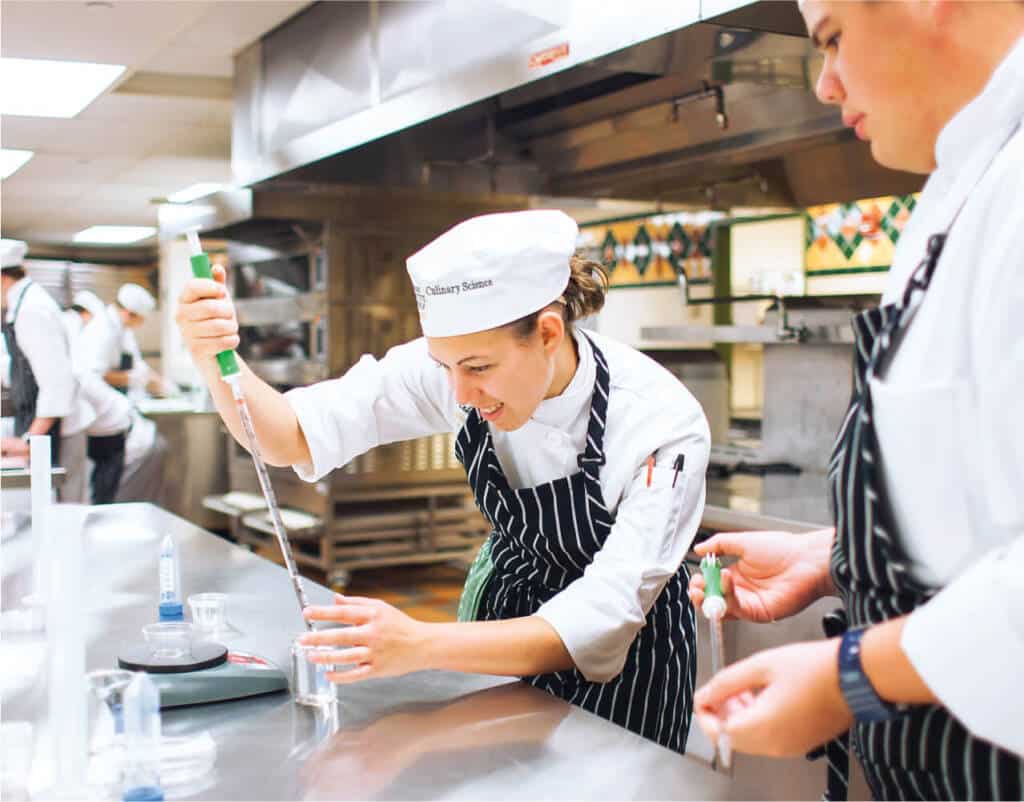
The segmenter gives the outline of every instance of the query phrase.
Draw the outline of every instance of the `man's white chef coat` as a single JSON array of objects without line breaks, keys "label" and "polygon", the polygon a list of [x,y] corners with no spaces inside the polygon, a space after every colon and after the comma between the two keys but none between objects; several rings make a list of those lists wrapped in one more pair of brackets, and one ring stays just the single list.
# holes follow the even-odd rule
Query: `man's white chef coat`
[{"label": "man's white chef coat", "polygon": [[910,616],[901,644],[919,674],[947,708],[975,734],[1024,756],[1024,706],[1020,685],[1024,672],[1024,127],[1006,139],[1024,116],[1024,40],[1020,40],[992,77],[986,89],[947,124],[935,145],[937,164],[901,237],[883,303],[897,302],[912,271],[924,256],[929,235],[945,232],[958,208],[970,196],[952,230],[923,302],[896,353],[884,381],[872,380],[871,389],[885,480],[903,544],[918,579],[944,590]]},{"label": "man's white chef coat", "polygon": [[[675,377],[648,357],[615,341],[590,333],[609,364],[611,387],[604,446],[607,460],[599,473],[604,502],[617,519],[603,547],[581,577],[540,608],[537,613],[555,628],[582,674],[590,681],[608,681],[621,671],[630,646],[664,585],[677,571],[697,531],[703,510],[710,441],[709,426],[698,402]],[[424,338],[391,349],[380,362],[367,355],[342,377],[287,392],[312,454],[312,465],[296,466],[296,473],[311,482],[377,445],[461,429],[466,414],[457,406],[445,372],[430,358]],[[586,337],[575,333],[580,359],[575,375],[562,395],[541,402],[532,419],[515,432],[490,429],[498,458],[512,488],[533,486],[577,473],[577,456],[584,448],[596,370],[593,351]],[[677,493],[684,493],[683,513],[677,528],[667,525],[671,502]],[[678,453],[685,455],[685,467],[674,490],[672,465]],[[652,487],[646,487],[647,458],[657,450]]]},{"label": "man's white chef coat", "polygon": [[18,345],[29,361],[38,387],[35,417],[61,419],[61,436],[66,437],[79,433],[92,422],[93,412],[80,396],[78,383],[73,373],[68,343],[59,306],[46,290],[26,277],[12,285],[8,294],[6,314],[7,323],[14,320],[14,330]]}]

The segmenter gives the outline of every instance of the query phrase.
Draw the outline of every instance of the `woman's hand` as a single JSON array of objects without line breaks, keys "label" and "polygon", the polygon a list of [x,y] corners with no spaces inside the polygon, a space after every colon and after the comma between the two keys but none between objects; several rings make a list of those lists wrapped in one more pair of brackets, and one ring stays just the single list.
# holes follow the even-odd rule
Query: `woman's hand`
[{"label": "woman's hand", "polygon": [[[740,560],[721,571],[723,594],[727,603],[727,617],[757,622],[770,622],[799,612],[818,599],[832,592],[828,568],[834,529],[802,534],[779,532],[737,532],[721,533],[696,546],[694,551],[701,556],[711,553],[737,556]],[[704,578],[698,571],[690,578],[688,594],[695,607],[699,608],[704,599]]]},{"label": "woman's hand", "polygon": [[226,273],[222,266],[217,265],[212,267],[213,279],[193,278],[186,282],[180,297],[175,317],[184,343],[196,361],[207,359],[222,351],[235,349],[239,345],[238,324],[233,304],[225,289]]},{"label": "woman's hand", "polygon": [[305,609],[304,615],[307,620],[337,622],[350,626],[308,633],[300,637],[300,642],[310,645],[331,646],[334,650],[312,653],[310,660],[317,663],[354,666],[350,670],[330,672],[326,676],[332,683],[345,684],[369,678],[396,676],[427,668],[425,657],[426,630],[430,625],[411,618],[396,608],[380,600],[336,594],[333,606],[312,606]]},{"label": "woman's hand", "polygon": [[723,730],[729,735],[733,751],[776,757],[801,756],[850,728],[854,719],[839,689],[837,659],[839,638],[826,641],[799,643],[765,651],[725,668],[695,694],[695,717],[709,739],[716,744]]}]

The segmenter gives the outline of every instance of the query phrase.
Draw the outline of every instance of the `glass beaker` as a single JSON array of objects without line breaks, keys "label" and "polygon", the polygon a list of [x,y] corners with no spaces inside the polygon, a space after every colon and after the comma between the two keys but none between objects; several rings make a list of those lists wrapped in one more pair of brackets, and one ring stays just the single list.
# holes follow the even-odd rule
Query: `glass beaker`
[{"label": "glass beaker", "polygon": [[178,659],[190,656],[193,633],[192,623],[183,622],[160,622],[143,626],[142,631],[145,639],[150,647],[151,657],[169,659]]},{"label": "glass beaker", "polygon": [[200,593],[188,596],[188,602],[191,609],[192,623],[196,629],[206,632],[211,632],[225,629],[227,624],[227,594],[221,593]]},{"label": "glass beaker", "polygon": [[317,707],[329,704],[336,700],[335,686],[327,679],[326,674],[335,670],[334,665],[312,662],[309,658],[313,653],[334,651],[333,647],[306,645],[296,640],[292,643],[291,656],[291,666],[292,692],[294,701],[299,704]]}]

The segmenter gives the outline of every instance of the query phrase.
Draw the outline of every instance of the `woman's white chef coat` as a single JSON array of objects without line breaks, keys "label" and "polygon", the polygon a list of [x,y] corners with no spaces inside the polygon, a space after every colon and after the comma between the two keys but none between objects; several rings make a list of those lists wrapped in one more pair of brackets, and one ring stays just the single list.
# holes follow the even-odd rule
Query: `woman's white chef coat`
[{"label": "woman's white chef coat", "polygon": [[922,305],[897,352],[884,381],[873,380],[871,386],[884,475],[900,534],[918,579],[944,590],[910,616],[901,644],[919,674],[947,708],[975,734],[1024,756],[1024,701],[1019,684],[1024,673],[1024,128],[1019,128],[983,178],[984,169],[1024,115],[1024,40],[1020,40],[992,77],[986,89],[947,124],[936,143],[937,165],[901,238],[883,302],[897,301],[912,270],[925,254],[927,237],[945,231],[964,198],[970,197],[950,235]]},{"label": "woman's white chef coat", "polygon": [[[13,284],[10,290],[6,307],[6,321],[14,320],[14,330],[18,345],[29,361],[38,387],[35,417],[61,419],[61,437],[65,438],[81,432],[92,423],[94,416],[90,406],[81,398],[79,385],[73,373],[67,336],[62,322],[61,311],[56,302],[41,285],[35,285],[27,276]],[[29,291],[19,309],[20,297],[31,287]]]},{"label": "woman's white chef coat", "polygon": [[94,419],[87,429],[87,435],[101,437],[127,432],[132,422],[132,405],[127,396],[117,391],[104,380],[102,376],[88,369],[88,357],[83,352],[84,347],[82,333],[85,327],[78,312],[66,309],[61,315],[70,346],[72,368],[83,398],[91,407],[94,413]]},{"label": "woman's white chef coat", "polygon": [[134,332],[124,326],[116,305],[112,304],[107,306],[104,314],[94,316],[81,332],[81,345],[78,353],[85,362],[83,368],[97,374],[102,377],[109,371],[120,369],[122,351],[133,355],[132,379],[136,381],[143,381],[149,377],[150,369],[143,359]]},{"label": "woman's white chef coat", "polygon": [[[699,403],[677,379],[651,359],[615,341],[590,333],[608,361],[612,386],[605,437],[606,464],[601,468],[600,481],[605,503],[617,519],[605,544],[583,575],[536,612],[556,629],[579,670],[591,681],[606,681],[620,673],[629,647],[668,579],[677,571],[693,539],[702,516],[710,441],[709,427]],[[466,415],[457,405],[444,370],[429,356],[424,338],[391,349],[380,362],[367,355],[342,377],[287,392],[312,454],[312,464],[294,468],[300,477],[311,482],[377,445],[461,429]],[[562,395],[542,401],[531,420],[513,433],[491,428],[496,453],[512,488],[528,487],[577,473],[577,455],[583,451],[596,370],[592,347],[578,332],[579,367]],[[684,492],[684,510],[679,528],[669,531],[667,522],[670,501],[675,493]],[[674,490],[672,464],[678,454],[685,454],[685,467]],[[657,450],[653,486],[646,487],[647,458]]]}]

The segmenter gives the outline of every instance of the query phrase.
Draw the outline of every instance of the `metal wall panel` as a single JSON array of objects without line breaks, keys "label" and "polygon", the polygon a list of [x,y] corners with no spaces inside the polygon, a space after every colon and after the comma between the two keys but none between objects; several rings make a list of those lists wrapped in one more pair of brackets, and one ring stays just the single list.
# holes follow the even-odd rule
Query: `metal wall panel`
[{"label": "metal wall panel", "polygon": [[[260,131],[239,124],[234,130],[232,166],[238,181],[246,185],[265,180],[543,78],[697,22],[700,10],[698,1],[665,4],[662,0],[639,0],[595,6],[586,0],[561,0],[557,3],[504,0],[497,2],[379,3],[371,15],[369,3],[319,3],[262,40],[263,57],[257,62],[248,51],[236,60],[235,114],[252,120],[252,104],[259,105]],[[558,56],[534,58],[547,50]]]},{"label": "metal wall panel", "polygon": [[259,100],[260,137],[262,148],[271,151],[284,147],[295,139],[337,120],[346,118],[371,105],[371,59],[368,4],[360,2],[327,3],[314,5],[274,31],[263,40],[262,59],[262,94]]}]

